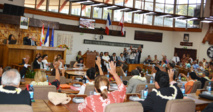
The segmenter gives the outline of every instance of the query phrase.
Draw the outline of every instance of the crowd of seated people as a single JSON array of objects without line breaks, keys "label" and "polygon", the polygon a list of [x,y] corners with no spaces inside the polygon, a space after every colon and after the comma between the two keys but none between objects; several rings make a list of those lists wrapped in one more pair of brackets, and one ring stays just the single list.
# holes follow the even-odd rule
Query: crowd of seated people
[{"label": "crowd of seated people", "polygon": [[[121,79],[116,71],[116,66],[120,66],[123,73],[128,68],[128,64],[139,63],[141,55],[140,53],[142,52],[140,47],[134,50],[131,46],[128,50],[125,48],[123,53],[120,53],[120,56],[116,56],[116,53],[113,53],[110,57],[108,52],[101,52],[100,54],[96,52],[97,57],[95,61],[97,69],[95,68],[89,68],[86,72],[86,77],[85,77],[88,81],[80,87],[80,90],[78,94],[84,94],[87,85],[94,85],[97,94],[89,96],[85,98],[84,102],[78,105],[78,111],[83,112],[93,110],[91,111],[103,112],[106,106],[112,103],[120,103],[124,102],[127,93],[136,93],[136,89],[137,85],[142,84],[147,84],[147,80],[144,73],[143,74],[142,68],[138,67],[131,71],[131,76],[126,88]],[[167,101],[177,99],[183,99],[183,95],[180,89],[177,85],[176,79],[177,79],[176,75],[177,70],[176,65],[190,70],[189,76],[187,78],[186,74],[181,73],[181,76],[186,78],[187,82],[185,85],[185,93],[188,94],[191,92],[193,85],[196,80],[201,81],[203,87],[206,81],[212,80],[213,67],[213,63],[211,62],[208,63],[204,58],[202,61],[193,60],[188,54],[186,57],[184,53],[183,60],[179,58],[175,52],[175,55],[171,61],[167,59],[166,55],[162,55],[162,59],[158,61],[157,55],[154,56],[154,60],[152,60],[150,55],[145,59],[144,63],[147,64],[151,63],[156,65],[152,67],[152,75],[154,79],[155,89],[149,93],[147,97],[144,101],[140,101],[141,105],[144,109],[144,111],[159,112],[164,112],[166,105]],[[23,76],[16,70],[10,68],[4,71],[0,67],[0,77],[2,86],[0,86],[0,104],[26,104],[31,105],[31,102],[29,94],[27,90],[21,90],[19,87],[20,80]],[[39,69],[36,72],[34,79],[30,84],[35,85],[54,85],[58,90],[60,83],[60,75],[65,76],[64,71],[65,73],[64,65],[65,63],[61,55],[56,55],[52,63],[53,67],[52,73],[55,77],[55,81],[48,83],[47,80],[45,70],[52,65],[47,61],[48,55],[44,54],[42,57],[41,54],[37,54],[32,64],[34,69]],[[104,65],[106,71],[109,71],[118,86],[118,90],[111,92],[109,90],[109,78],[104,75],[103,69]],[[24,75],[29,65],[30,56],[25,56],[22,63],[24,66],[20,73]],[[73,67],[76,68],[80,67],[79,64],[84,64],[82,57],[80,50]]]}]

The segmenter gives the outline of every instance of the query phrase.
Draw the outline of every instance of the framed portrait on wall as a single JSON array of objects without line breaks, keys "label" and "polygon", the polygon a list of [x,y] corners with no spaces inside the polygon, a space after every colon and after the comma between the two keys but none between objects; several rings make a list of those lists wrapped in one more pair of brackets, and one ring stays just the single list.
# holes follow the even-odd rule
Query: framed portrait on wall
[{"label": "framed portrait on wall", "polygon": [[183,41],[185,42],[189,42],[189,34],[184,34]]},{"label": "framed portrait on wall", "polygon": [[20,21],[20,29],[28,29],[29,23],[29,19],[30,18],[21,16]]}]

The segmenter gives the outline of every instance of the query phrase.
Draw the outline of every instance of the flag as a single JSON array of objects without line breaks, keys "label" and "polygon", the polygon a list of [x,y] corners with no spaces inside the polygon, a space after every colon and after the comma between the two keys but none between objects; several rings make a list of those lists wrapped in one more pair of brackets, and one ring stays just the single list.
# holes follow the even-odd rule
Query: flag
[{"label": "flag", "polygon": [[108,12],[108,15],[106,25],[105,33],[108,35],[109,35],[109,27],[111,24],[110,16]]},{"label": "flag", "polygon": [[121,33],[123,37],[124,34],[124,14],[121,19],[119,24],[121,27]]},{"label": "flag", "polygon": [[49,47],[49,25],[48,27],[48,31],[47,29],[46,37],[44,42],[44,46]]},{"label": "flag", "polygon": [[50,47],[54,47],[54,29],[53,27],[52,32],[51,38]]},{"label": "flag", "polygon": [[44,24],[43,24],[41,32],[40,42],[40,46],[44,45],[44,38],[45,40],[44,35]]}]

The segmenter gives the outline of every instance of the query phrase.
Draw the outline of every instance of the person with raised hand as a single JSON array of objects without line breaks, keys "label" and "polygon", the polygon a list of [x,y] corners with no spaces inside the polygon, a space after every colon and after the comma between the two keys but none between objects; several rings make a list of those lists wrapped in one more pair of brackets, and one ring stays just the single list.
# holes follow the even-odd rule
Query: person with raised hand
[{"label": "person with raised hand", "polygon": [[93,111],[100,112],[104,112],[105,107],[110,104],[113,103],[122,103],[124,101],[126,94],[126,88],[119,77],[116,72],[116,64],[115,66],[114,62],[109,62],[110,69],[108,69],[108,70],[113,77],[114,77],[116,82],[118,86],[118,90],[111,92],[109,92],[109,81],[107,77],[102,75],[99,76],[95,78],[95,89],[98,94],[97,95],[93,95],[86,97],[84,102],[78,105],[78,111],[81,112],[88,112]]}]

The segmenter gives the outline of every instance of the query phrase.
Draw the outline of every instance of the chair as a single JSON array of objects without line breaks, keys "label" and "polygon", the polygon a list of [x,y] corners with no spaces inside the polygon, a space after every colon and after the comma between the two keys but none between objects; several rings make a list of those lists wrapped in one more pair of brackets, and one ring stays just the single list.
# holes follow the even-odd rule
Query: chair
[{"label": "chair", "polygon": [[152,76],[147,76],[146,74],[145,78],[146,76],[147,83],[149,83]]},{"label": "chair", "polygon": [[194,93],[198,90],[196,89],[201,89],[201,86],[203,84],[199,81],[195,81],[192,88],[191,93]]},{"label": "chair", "polygon": [[122,77],[122,80],[124,81],[128,81],[133,77],[131,76],[125,76],[127,77]]},{"label": "chair", "polygon": [[208,87],[209,82],[211,82],[211,87],[213,87],[213,81],[206,81],[204,87],[202,88],[206,90],[207,85]]},{"label": "chair", "polygon": [[[60,79],[60,84],[64,84],[69,83],[73,80],[71,79],[66,79],[65,77],[61,76]],[[55,80],[55,76],[48,76],[48,82],[50,82],[50,83],[54,81]]]},{"label": "chair", "polygon": [[73,64],[74,65],[76,61],[70,61],[70,68],[73,68]]},{"label": "chair", "polygon": [[141,104],[138,102],[128,102],[126,103],[115,103],[107,105],[105,109],[105,112],[143,112],[143,108]]},{"label": "chair", "polygon": [[1,104],[0,107],[1,112],[33,112],[33,110],[31,106],[29,105],[19,104],[21,105],[17,104]]},{"label": "chair", "polygon": [[33,86],[34,88],[34,99],[38,99],[47,100],[48,98],[48,92],[56,92],[56,86],[52,85],[37,85]]},{"label": "chair", "polygon": [[85,94],[88,96],[90,96],[90,91],[94,91],[95,88],[94,85],[86,85],[85,91],[84,95]]},{"label": "chair", "polygon": [[153,88],[155,88],[154,84],[140,84],[138,85],[137,85],[136,89],[136,93],[141,93],[141,90],[144,90],[146,85],[148,85],[148,92],[150,93],[151,92]]},{"label": "chair", "polygon": [[178,99],[176,100],[172,100],[168,101],[166,105],[165,112],[195,112],[195,102],[193,100],[189,99]]}]

